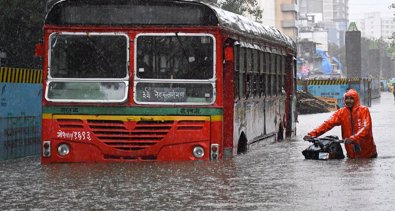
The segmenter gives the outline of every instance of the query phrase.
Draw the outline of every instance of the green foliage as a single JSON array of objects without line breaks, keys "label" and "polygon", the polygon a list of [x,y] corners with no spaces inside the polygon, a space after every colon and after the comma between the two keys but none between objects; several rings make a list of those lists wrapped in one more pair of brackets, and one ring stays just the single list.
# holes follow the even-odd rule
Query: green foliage
[{"label": "green foliage", "polygon": [[0,49],[6,52],[8,60],[8,66],[19,67],[40,68],[40,60],[34,57],[35,50],[34,47],[37,42],[39,42],[43,35],[42,29],[43,21],[44,23],[45,0],[0,0]]},{"label": "green foliage", "polygon": [[262,18],[263,11],[258,5],[258,4],[257,0],[227,0],[223,1],[213,0],[203,0],[201,1],[205,2],[218,5],[223,9],[242,15],[250,14],[254,17],[255,17],[256,21],[260,21]]},{"label": "green foliage", "polygon": [[[395,50],[393,50],[391,49],[395,48],[395,33],[392,33],[391,40],[392,38],[391,47],[390,45],[391,51],[392,52],[394,52]],[[389,6],[390,9],[395,9],[395,3],[393,3],[390,5]],[[395,17],[395,14],[394,15]],[[395,21],[395,18],[394,19]]]}]

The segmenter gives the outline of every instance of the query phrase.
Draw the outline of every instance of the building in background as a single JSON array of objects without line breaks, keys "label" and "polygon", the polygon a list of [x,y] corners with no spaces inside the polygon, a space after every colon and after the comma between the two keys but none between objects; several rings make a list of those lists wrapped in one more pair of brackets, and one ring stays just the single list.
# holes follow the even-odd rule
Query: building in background
[{"label": "building in background", "polygon": [[[324,28],[328,34],[328,42],[335,44],[339,46],[344,46],[344,42],[345,32],[347,30],[348,20],[348,0],[299,0],[299,14],[301,19],[312,17],[316,17],[314,21],[316,23],[320,23],[320,28]],[[321,18],[316,18],[319,16]]]},{"label": "building in background", "polygon": [[258,6],[262,9],[263,9],[262,19],[261,22],[266,25],[271,26],[275,26],[275,0],[257,0]]},{"label": "building in background", "polygon": [[386,42],[391,43],[392,41],[392,34],[395,33],[395,23],[394,18],[381,18],[382,32],[381,30],[382,34],[381,35]]},{"label": "building in background", "polygon": [[297,0],[257,0],[258,4],[263,10],[263,16],[261,22],[266,25],[273,26],[280,30],[282,32],[290,37],[296,42],[298,35],[298,9]]},{"label": "building in background", "polygon": [[364,14],[364,18],[356,21],[357,27],[361,30],[362,36],[363,37],[370,39],[376,40],[382,38],[385,42],[390,43],[392,42],[392,38],[391,40],[392,35],[395,31],[395,22],[393,18],[389,17],[382,17],[380,12],[370,12]]},{"label": "building in background", "polygon": [[[258,4],[263,10],[263,14],[262,23],[275,27],[295,40],[298,47],[298,71],[300,76],[305,77],[316,78],[321,74],[326,75],[321,77],[328,77],[328,72],[331,77],[347,77],[346,68],[345,47],[345,39],[349,24],[349,0],[258,0]],[[395,21],[390,17],[386,18],[380,17],[384,14],[366,11],[364,18],[357,21],[357,25],[362,37],[361,42],[367,38],[373,40],[377,40],[381,38],[388,44],[392,41],[392,34],[395,33]],[[364,43],[362,47],[362,64],[361,77],[386,77],[394,75],[394,62],[390,59],[395,57],[390,55],[383,50],[375,52],[373,48]]]},{"label": "building in background", "polygon": [[[307,43],[309,41],[315,43],[316,48],[312,58],[308,59],[305,58],[305,54],[301,51],[298,57],[301,69],[307,69],[308,74],[307,77],[314,78],[326,78],[343,76],[342,72],[344,65],[344,61],[331,55],[328,53],[330,45],[340,48],[345,45],[345,31],[347,30],[348,14],[348,0],[298,0],[299,8],[299,31],[298,42],[299,48],[303,51],[301,45]],[[302,75],[306,76],[306,72]]]},{"label": "building in background", "polygon": [[297,4],[297,0],[275,0],[275,27],[279,29],[281,29],[281,31],[295,40],[297,40],[298,34],[298,13],[299,9]]},{"label": "building in background", "polygon": [[395,55],[390,53],[385,50],[385,46],[389,46],[393,42],[392,35],[395,31],[395,22],[392,17],[385,17],[385,14],[378,12],[367,12],[363,14],[363,18],[356,21],[357,27],[361,30],[362,42],[369,43],[365,39],[372,40],[375,45],[369,44],[371,45],[363,44],[362,47],[362,76],[366,76],[379,77],[382,79],[387,79],[395,77]]}]

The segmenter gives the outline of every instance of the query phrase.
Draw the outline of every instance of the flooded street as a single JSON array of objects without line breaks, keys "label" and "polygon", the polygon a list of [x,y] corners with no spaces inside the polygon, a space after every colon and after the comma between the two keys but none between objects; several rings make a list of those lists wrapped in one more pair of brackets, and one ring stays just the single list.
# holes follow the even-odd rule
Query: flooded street
[{"label": "flooded street", "polygon": [[[395,189],[395,144],[393,132],[395,125],[395,103],[391,93],[382,93],[380,99],[374,100],[370,109],[373,123],[373,131],[379,155],[378,159],[350,160],[349,159],[325,161],[306,160],[300,152],[311,144],[301,140],[303,136],[314,127],[330,116],[331,113],[299,115],[298,134],[294,140],[276,143],[261,143],[258,149],[250,150],[247,154],[227,160],[204,162],[170,162],[115,164],[68,164],[40,165],[39,156],[0,162],[0,210],[170,210],[343,210],[393,210]],[[325,134],[340,135],[340,127]]]}]

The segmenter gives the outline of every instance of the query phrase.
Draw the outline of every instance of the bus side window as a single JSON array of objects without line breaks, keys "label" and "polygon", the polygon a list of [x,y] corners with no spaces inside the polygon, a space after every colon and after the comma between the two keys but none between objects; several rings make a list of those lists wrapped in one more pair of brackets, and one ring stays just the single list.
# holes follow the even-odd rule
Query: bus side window
[{"label": "bus side window", "polygon": [[265,93],[265,79],[264,68],[265,62],[264,53],[263,51],[259,51],[259,83],[259,96],[262,97],[263,97]]},{"label": "bus side window", "polygon": [[277,94],[277,76],[278,78],[277,69],[277,55],[278,54],[274,53],[272,55],[272,70],[271,68],[272,74],[272,96],[276,96]]},{"label": "bus side window", "polygon": [[253,49],[253,94],[254,98],[259,96],[259,85],[258,87],[259,81],[259,59],[258,55],[259,53],[257,49]]},{"label": "bus side window", "polygon": [[239,83],[239,95],[240,99],[244,98],[245,96],[245,80],[244,82],[245,78],[244,75],[245,71],[246,55],[246,49],[243,47],[241,47],[240,50],[240,60]]},{"label": "bus side window", "polygon": [[246,74],[247,78],[246,85],[246,98],[248,98],[252,97],[253,76],[252,67],[253,63],[252,58],[252,49],[248,48],[246,50]]},{"label": "bus side window", "polygon": [[234,62],[235,62],[234,66],[235,70],[234,75],[234,97],[235,99],[239,99],[240,98],[239,93],[239,83],[240,65],[240,46],[238,45],[234,47]]},{"label": "bus side window", "polygon": [[276,96],[279,96],[280,94],[281,88],[280,90],[281,83],[280,85],[281,69],[281,62],[280,64],[281,55],[277,54],[276,55],[276,69],[275,67],[276,71]]},{"label": "bus side window", "polygon": [[276,57],[274,53],[272,53],[271,56],[271,63],[270,72],[271,76],[270,83],[270,96],[274,96],[275,95],[276,79],[275,81],[276,73],[275,67],[276,65]]},{"label": "bus side window", "polygon": [[263,74],[265,78],[264,81],[263,94],[264,92],[265,97],[267,97],[267,83],[269,82],[268,77],[268,66],[269,62],[268,60],[269,56],[268,58],[268,54],[269,53],[265,52],[263,54],[263,59],[264,63],[263,68]]},{"label": "bus side window", "polygon": [[286,65],[286,58],[284,54],[282,57],[281,55],[281,72],[282,76],[281,85],[281,94],[285,94],[285,90],[286,78],[286,71],[285,73]]},{"label": "bus side window", "polygon": [[278,64],[277,59],[278,61],[277,56],[279,56],[275,53],[273,53],[273,59],[272,74],[273,78],[272,89],[272,96],[276,96],[277,94],[277,90],[278,82],[277,77],[278,79],[278,67],[277,69]]},{"label": "bus side window", "polygon": [[271,65],[272,61],[272,55],[271,53],[267,53],[266,56],[267,56],[266,60],[267,62],[266,66],[267,64],[267,70],[266,68],[267,72],[267,96],[270,97],[271,95],[271,86],[272,74],[271,69],[272,63]]}]

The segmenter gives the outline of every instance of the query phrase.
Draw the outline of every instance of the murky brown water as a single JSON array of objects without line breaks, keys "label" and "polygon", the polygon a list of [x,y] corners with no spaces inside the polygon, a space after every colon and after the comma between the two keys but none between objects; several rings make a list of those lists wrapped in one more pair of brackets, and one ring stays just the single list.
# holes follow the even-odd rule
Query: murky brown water
[{"label": "murky brown water", "polygon": [[[39,156],[0,162],[0,210],[175,210],[348,210],[393,210],[395,189],[395,144],[393,132],[395,125],[395,106],[393,98],[389,93],[382,93],[382,98],[375,101],[370,109],[372,114],[374,134],[380,158],[367,160],[341,160],[321,161],[305,160],[301,152],[310,144],[302,141],[303,135],[330,115],[330,113],[299,116],[298,135],[294,140],[277,143],[262,143],[259,147],[244,155],[227,160],[204,162],[173,162],[117,164],[70,164],[40,165]],[[340,129],[336,129],[329,134],[340,135]]]}]

